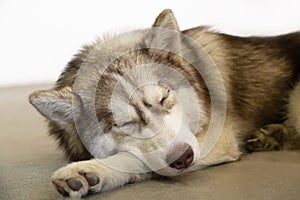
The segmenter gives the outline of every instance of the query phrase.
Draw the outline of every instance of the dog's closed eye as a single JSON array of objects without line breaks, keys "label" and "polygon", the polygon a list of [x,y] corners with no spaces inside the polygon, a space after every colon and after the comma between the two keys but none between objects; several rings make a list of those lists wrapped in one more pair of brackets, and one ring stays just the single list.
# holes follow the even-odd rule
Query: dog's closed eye
[{"label": "dog's closed eye", "polygon": [[170,90],[168,89],[166,93],[162,98],[160,102],[160,103],[163,107],[165,101],[169,96]]},{"label": "dog's closed eye", "polygon": [[169,89],[168,89],[166,93],[164,95],[160,101],[161,106],[162,106],[167,109],[167,110],[172,108],[173,107],[175,103],[175,99],[174,94],[171,93]]},{"label": "dog's closed eye", "polygon": [[130,121],[123,123],[118,127],[124,127],[129,125],[133,125],[137,122],[133,121]]}]

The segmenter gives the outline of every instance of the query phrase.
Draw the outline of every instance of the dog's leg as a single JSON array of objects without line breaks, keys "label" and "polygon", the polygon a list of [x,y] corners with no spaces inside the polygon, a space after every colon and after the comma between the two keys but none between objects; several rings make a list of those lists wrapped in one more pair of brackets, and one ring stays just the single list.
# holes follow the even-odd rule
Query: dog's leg
[{"label": "dog's leg", "polygon": [[[203,149],[207,148],[211,150],[209,151],[204,150],[207,153],[203,153],[200,157],[200,159],[196,161],[194,165],[190,167],[187,171],[193,171],[205,168],[210,166],[228,162],[232,162],[237,160],[241,157],[242,153],[239,148],[239,142],[235,135],[232,122],[229,120],[227,120],[223,127],[222,133],[221,134],[215,142],[209,142],[205,143],[204,141],[205,139],[205,135],[203,134],[196,135],[198,142]],[[200,152],[204,152],[203,151],[200,147]],[[211,144],[215,144],[212,147]]]},{"label": "dog's leg", "polygon": [[284,149],[284,148],[290,139],[296,134],[294,129],[290,127],[285,124],[270,124],[260,128],[260,129],[249,136],[246,141],[246,149],[249,151],[268,151]]},{"label": "dog's leg", "polygon": [[298,83],[295,88],[290,95],[287,113],[287,120],[282,124],[270,124],[263,127],[259,130],[250,135],[250,136],[246,141],[246,149],[252,151],[272,150],[289,149],[300,149],[300,83]]},{"label": "dog's leg", "polygon": [[[59,192],[65,196],[80,197],[90,193],[102,192],[106,191],[111,190],[124,185],[128,183],[137,182],[151,178],[152,174],[146,166],[138,159],[131,154],[122,152],[102,160],[96,159],[85,161],[75,162],[68,165],[57,170],[54,174],[52,178],[52,182]],[[111,165],[106,163],[114,163]]]}]

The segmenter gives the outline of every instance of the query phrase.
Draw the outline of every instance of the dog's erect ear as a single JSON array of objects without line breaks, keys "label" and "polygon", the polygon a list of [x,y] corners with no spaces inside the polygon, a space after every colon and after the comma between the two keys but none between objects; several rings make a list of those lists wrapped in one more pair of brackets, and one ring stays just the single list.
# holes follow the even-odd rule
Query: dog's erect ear
[{"label": "dog's erect ear", "polygon": [[168,9],[166,9],[162,11],[156,19],[153,25],[153,27],[165,28],[177,31],[179,31],[179,28],[177,22],[173,13],[172,10]]},{"label": "dog's erect ear", "polygon": [[73,98],[75,98],[80,101],[80,97],[72,92],[72,89],[69,87],[65,87],[61,89],[40,90],[33,93],[29,96],[29,100],[32,105],[44,116],[50,120],[55,122],[63,128],[65,128],[72,122],[73,118],[73,110],[74,112],[72,105]]},{"label": "dog's erect ear", "polygon": [[153,25],[153,29],[151,29],[152,33],[150,39],[146,41],[147,46],[151,48],[164,50],[168,52],[172,52],[175,54],[181,55],[181,38],[180,31],[173,13],[170,9],[165,9],[167,10],[162,11],[158,17],[156,19]]}]

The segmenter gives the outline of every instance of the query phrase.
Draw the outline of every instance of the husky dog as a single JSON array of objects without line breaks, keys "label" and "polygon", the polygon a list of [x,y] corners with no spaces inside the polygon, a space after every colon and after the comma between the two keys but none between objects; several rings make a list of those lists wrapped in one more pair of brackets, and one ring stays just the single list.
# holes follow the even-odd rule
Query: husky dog
[{"label": "husky dog", "polygon": [[61,147],[71,161],[76,161],[56,171],[51,179],[60,194],[79,197],[92,193],[108,191],[129,183],[152,179],[155,175],[172,176],[226,162],[236,161],[245,153],[253,151],[299,149],[300,119],[300,33],[294,33],[272,37],[238,37],[210,31],[206,26],[180,31],[172,11],[167,9],[159,15],[150,29],[139,30],[97,40],[93,44],[85,46],[70,62],[52,89],[33,92],[29,97],[30,103],[44,116],[48,119],[50,134],[57,138]]}]

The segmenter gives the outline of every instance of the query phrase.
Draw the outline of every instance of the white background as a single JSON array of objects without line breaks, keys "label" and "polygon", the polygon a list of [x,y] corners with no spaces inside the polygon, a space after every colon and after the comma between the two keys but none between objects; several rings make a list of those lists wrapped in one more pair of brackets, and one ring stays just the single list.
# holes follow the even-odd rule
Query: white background
[{"label": "white background", "polygon": [[157,15],[165,8],[171,8],[175,14],[181,29],[185,29],[200,25],[212,25],[216,30],[237,35],[271,35],[300,30],[300,1],[284,0],[280,1],[272,0],[222,0],[218,1],[214,0],[135,0],[109,0],[105,1],[93,0],[78,1],[74,0],[0,0],[0,86],[19,85],[50,82],[54,82],[66,64],[77,51],[81,45],[91,42],[95,37],[108,32],[113,33],[136,28],[143,28],[150,27]]}]

